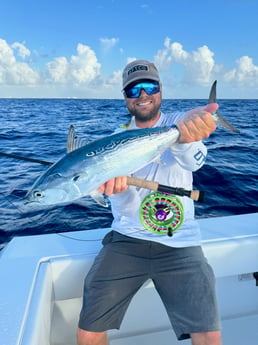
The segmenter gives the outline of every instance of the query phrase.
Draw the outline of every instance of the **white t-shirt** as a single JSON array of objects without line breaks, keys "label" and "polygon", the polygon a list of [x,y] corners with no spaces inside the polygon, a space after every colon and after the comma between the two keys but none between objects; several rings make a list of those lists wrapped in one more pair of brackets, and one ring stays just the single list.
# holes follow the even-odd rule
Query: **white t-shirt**
[{"label": "white t-shirt", "polygon": [[[150,191],[146,189],[129,186],[127,190],[123,193],[115,194],[110,197],[111,206],[114,218],[112,225],[112,229],[125,235],[141,239],[155,241],[173,247],[184,247],[200,245],[200,231],[198,223],[194,218],[194,205],[193,200],[187,197],[179,197],[184,209],[184,221],[180,228],[174,232],[172,238],[166,235],[153,233],[147,230],[141,223],[139,213],[141,202]],[[207,149],[201,141],[188,144],[174,144],[161,155],[159,162],[154,162],[149,164],[143,168],[132,174],[132,176],[140,178],[159,182],[161,184],[176,187],[180,187],[191,191],[193,182],[192,172],[198,170],[204,163],[207,153]],[[162,113],[155,127],[161,127],[174,125],[179,119],[183,117],[184,113],[180,112],[176,112],[168,115]],[[127,129],[136,129],[135,119],[133,117]]]}]

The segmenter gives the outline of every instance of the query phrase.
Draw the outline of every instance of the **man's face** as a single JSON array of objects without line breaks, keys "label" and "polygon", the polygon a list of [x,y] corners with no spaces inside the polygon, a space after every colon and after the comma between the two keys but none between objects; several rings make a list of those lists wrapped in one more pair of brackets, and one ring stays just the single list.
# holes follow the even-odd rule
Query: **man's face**
[{"label": "man's face", "polygon": [[160,113],[160,109],[162,98],[162,94],[161,85],[160,88],[160,92],[150,95],[147,94],[143,88],[138,98],[128,98],[124,94],[126,105],[131,115],[135,116],[137,122],[147,122],[153,120],[157,117],[158,117]]}]

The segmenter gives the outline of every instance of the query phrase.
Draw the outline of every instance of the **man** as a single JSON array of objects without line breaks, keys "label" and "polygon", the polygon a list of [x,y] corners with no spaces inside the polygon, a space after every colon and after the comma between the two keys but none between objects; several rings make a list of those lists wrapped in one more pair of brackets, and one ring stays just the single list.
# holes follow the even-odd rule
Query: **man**
[{"label": "man", "polygon": [[[180,225],[170,236],[149,231],[139,214],[146,197],[151,196],[150,191],[126,185],[126,177],[118,177],[107,182],[98,189],[110,197],[114,219],[111,232],[104,238],[102,248],[85,280],[83,306],[81,311],[77,335],[78,345],[107,345],[106,330],[119,328],[127,308],[132,298],[146,280],[152,279],[166,309],[176,335],[179,340],[190,338],[193,345],[221,345],[220,325],[215,294],[215,282],[214,275],[203,254],[200,244],[200,233],[198,225],[194,218],[194,202],[188,197],[177,197],[177,202],[183,206],[183,213]],[[200,168],[204,163],[207,151],[201,140],[207,137],[215,130],[216,126],[211,114],[217,110],[218,104],[210,104],[203,108],[194,109],[186,114],[179,112],[167,115],[161,112],[162,91],[159,74],[154,64],[144,60],[136,60],[126,66],[123,73],[123,89],[126,105],[132,117],[127,129],[171,126],[175,123],[180,133],[178,142],[162,154],[159,162],[152,162],[132,175],[136,177],[158,181],[162,184],[192,189],[192,172]]]}]

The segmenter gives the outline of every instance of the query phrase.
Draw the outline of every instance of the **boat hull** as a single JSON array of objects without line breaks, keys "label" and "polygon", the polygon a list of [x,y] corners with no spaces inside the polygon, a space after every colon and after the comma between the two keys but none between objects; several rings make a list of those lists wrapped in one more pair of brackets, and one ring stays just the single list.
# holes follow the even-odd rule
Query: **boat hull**
[{"label": "boat hull", "polygon": [[[75,345],[77,323],[82,301],[82,294],[84,278],[101,246],[101,239],[111,229],[97,229],[95,230],[14,238],[4,249],[0,258],[0,275],[1,279],[0,296],[0,333],[1,345]],[[216,276],[218,297],[223,329],[223,345],[257,345],[258,333],[258,289],[253,273],[258,271],[258,214],[243,215],[213,218],[199,220],[203,238],[203,247],[205,254],[214,270]],[[178,344],[163,306],[152,282],[148,281],[135,296],[127,312],[119,331],[113,330],[109,332],[110,345]],[[190,344],[190,340],[186,340],[183,344]]]}]

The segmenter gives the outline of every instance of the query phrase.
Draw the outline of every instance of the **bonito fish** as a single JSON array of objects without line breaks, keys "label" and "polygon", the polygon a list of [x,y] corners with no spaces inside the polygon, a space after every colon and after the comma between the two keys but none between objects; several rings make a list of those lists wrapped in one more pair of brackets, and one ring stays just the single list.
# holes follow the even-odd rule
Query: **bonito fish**
[{"label": "bonito fish", "polygon": [[177,141],[180,132],[174,127],[164,127],[162,128],[154,128],[130,130],[108,136],[92,142],[77,149],[67,154],[47,170],[35,183],[27,194],[26,199],[30,202],[37,202],[46,205],[73,201],[87,195],[89,195],[99,203],[105,205],[105,201],[103,197],[97,190],[100,185],[112,178],[120,176],[126,176],[158,158],[160,154]]},{"label": "bonito fish", "polygon": [[[179,134],[178,129],[174,126],[171,127],[151,128],[132,130],[128,130],[108,136],[79,147],[76,141],[73,127],[71,127],[70,138],[70,146],[66,155],[54,164],[40,177],[36,181],[26,196],[27,203],[35,202],[44,205],[51,205],[60,203],[71,202],[87,195],[90,195],[95,200],[103,206],[107,206],[106,202],[102,194],[97,191],[98,187],[110,179],[119,176],[126,176],[136,171],[151,162],[157,160],[162,153],[177,141]],[[216,121],[220,122],[221,116],[217,113],[213,115]],[[214,85],[210,95],[210,103],[214,95]],[[234,127],[230,126],[230,130],[237,131]],[[221,124],[225,126],[224,118]],[[227,123],[227,127],[231,125]]]}]

